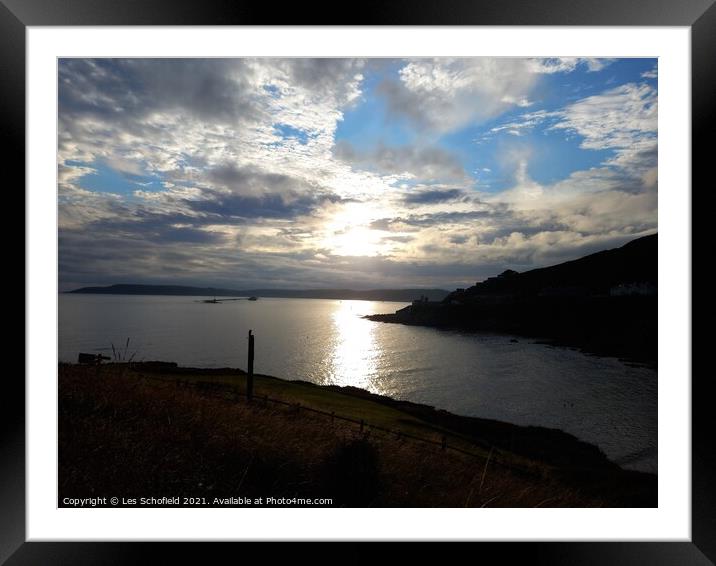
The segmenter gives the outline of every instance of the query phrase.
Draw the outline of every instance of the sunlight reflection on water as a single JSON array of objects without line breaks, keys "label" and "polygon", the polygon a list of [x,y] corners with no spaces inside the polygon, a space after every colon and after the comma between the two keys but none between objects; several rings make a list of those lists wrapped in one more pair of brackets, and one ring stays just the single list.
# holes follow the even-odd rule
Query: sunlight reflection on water
[{"label": "sunlight reflection on water", "polygon": [[343,386],[352,386],[370,389],[378,373],[378,362],[380,355],[380,348],[375,338],[375,324],[362,318],[367,310],[373,310],[363,301],[342,301],[340,305],[332,314],[332,319],[335,329],[335,338],[332,352],[330,357],[332,365],[331,370],[331,380],[333,384]]},{"label": "sunlight reflection on water", "polygon": [[239,301],[206,305],[197,297],[176,297],[100,295],[59,295],[59,360],[76,361],[79,351],[112,355],[111,344],[124,345],[130,337],[130,355],[136,351],[136,360],[163,360],[196,367],[247,367],[246,336],[250,328],[256,337],[255,369],[259,373],[317,383],[360,387],[374,393],[427,404],[459,414],[562,429],[599,446],[616,462],[635,469],[655,471],[657,462],[657,375],[653,369],[628,366],[615,359],[590,356],[569,349],[549,347],[524,338],[512,340],[510,336],[460,333],[422,327],[372,322],[361,317],[370,313],[393,312],[406,304],[387,302],[260,298],[257,302]]}]

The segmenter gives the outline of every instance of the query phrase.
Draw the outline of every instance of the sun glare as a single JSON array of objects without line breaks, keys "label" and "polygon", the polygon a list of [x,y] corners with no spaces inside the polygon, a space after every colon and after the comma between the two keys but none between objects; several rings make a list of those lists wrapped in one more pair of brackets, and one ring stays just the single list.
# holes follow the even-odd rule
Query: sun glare
[{"label": "sun glare", "polygon": [[381,231],[369,228],[370,222],[374,220],[374,211],[361,203],[352,203],[345,206],[337,213],[331,219],[325,226],[325,234],[323,245],[330,250],[332,254],[343,256],[377,256],[381,250]]},{"label": "sun glare", "polygon": [[343,256],[377,256],[380,250],[380,235],[370,229],[362,227],[354,227],[330,239],[328,246],[331,250],[333,254]]},{"label": "sun glare", "polygon": [[342,301],[333,314],[333,321],[337,337],[332,354],[330,358],[333,369],[332,382],[337,385],[369,388],[378,373],[378,361],[381,353],[381,349],[374,336],[375,324],[360,317],[369,311],[368,306],[364,301]]}]

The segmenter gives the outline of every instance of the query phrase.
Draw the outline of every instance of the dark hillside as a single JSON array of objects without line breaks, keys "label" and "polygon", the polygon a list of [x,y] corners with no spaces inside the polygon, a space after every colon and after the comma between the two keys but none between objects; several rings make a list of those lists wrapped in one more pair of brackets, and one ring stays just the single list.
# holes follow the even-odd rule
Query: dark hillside
[{"label": "dark hillside", "polygon": [[655,293],[657,284],[658,258],[658,244],[657,233],[630,242],[619,248],[601,251],[575,260],[552,266],[519,273],[509,270],[467,289],[463,293],[453,292],[445,299],[448,301],[459,298],[485,294],[508,293],[525,296],[546,295],[606,295],[618,293],[618,286],[640,285],[645,289],[653,287]]},{"label": "dark hillside", "polygon": [[377,321],[431,326],[472,331],[495,331],[535,337],[557,344],[578,347],[592,353],[617,357],[657,366],[658,298],[657,270],[658,266],[657,234],[632,241],[619,248],[607,250],[557,265],[519,273],[509,270],[466,289],[459,289],[451,293],[442,301],[421,300],[392,314],[372,315],[366,318]]}]

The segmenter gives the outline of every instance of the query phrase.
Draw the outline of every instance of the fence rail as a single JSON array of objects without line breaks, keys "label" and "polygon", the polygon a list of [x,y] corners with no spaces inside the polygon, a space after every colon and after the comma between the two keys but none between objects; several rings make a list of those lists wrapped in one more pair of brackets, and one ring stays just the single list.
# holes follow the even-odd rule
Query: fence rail
[{"label": "fence rail", "polygon": [[[263,395],[257,395],[254,391],[250,397],[246,392],[237,391],[234,386],[229,384],[201,381],[195,381],[178,378],[167,378],[151,376],[133,369],[139,378],[165,383],[176,383],[183,387],[190,387],[206,394],[225,394],[220,397],[226,399],[226,393],[233,399],[244,398],[248,404],[256,404],[261,401],[266,405],[271,403],[295,409],[297,414],[302,411],[306,411],[328,417],[333,421],[338,420],[351,423],[359,426],[361,432],[369,431],[379,431],[398,440],[407,439],[437,446],[444,452],[449,450],[460,453],[466,456],[482,460],[487,460],[485,456],[448,443],[448,436],[443,434],[440,440],[422,437],[403,431],[389,428],[367,422],[363,419],[359,419],[303,405],[298,402],[292,402]],[[505,462],[499,458],[500,450],[490,444],[490,451],[491,455],[487,458],[492,465],[506,469],[528,471],[527,467],[510,462]],[[470,443],[469,439],[464,441]]]}]

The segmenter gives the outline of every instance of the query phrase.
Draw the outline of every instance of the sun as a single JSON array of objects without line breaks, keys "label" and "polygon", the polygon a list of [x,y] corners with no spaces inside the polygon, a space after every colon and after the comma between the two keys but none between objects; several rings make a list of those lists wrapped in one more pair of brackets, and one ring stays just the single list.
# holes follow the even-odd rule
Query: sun
[{"label": "sun", "polygon": [[330,237],[326,243],[328,247],[334,255],[345,256],[367,256],[372,257],[380,254],[380,235],[375,231],[365,227],[356,226],[358,227],[350,227]]},{"label": "sun", "polygon": [[374,230],[369,227],[370,223],[374,219],[375,211],[363,203],[351,203],[344,206],[340,211],[333,215],[325,225],[322,245],[334,255],[345,256],[367,256],[372,257],[378,255],[383,247],[381,241],[382,237],[380,230]]}]

